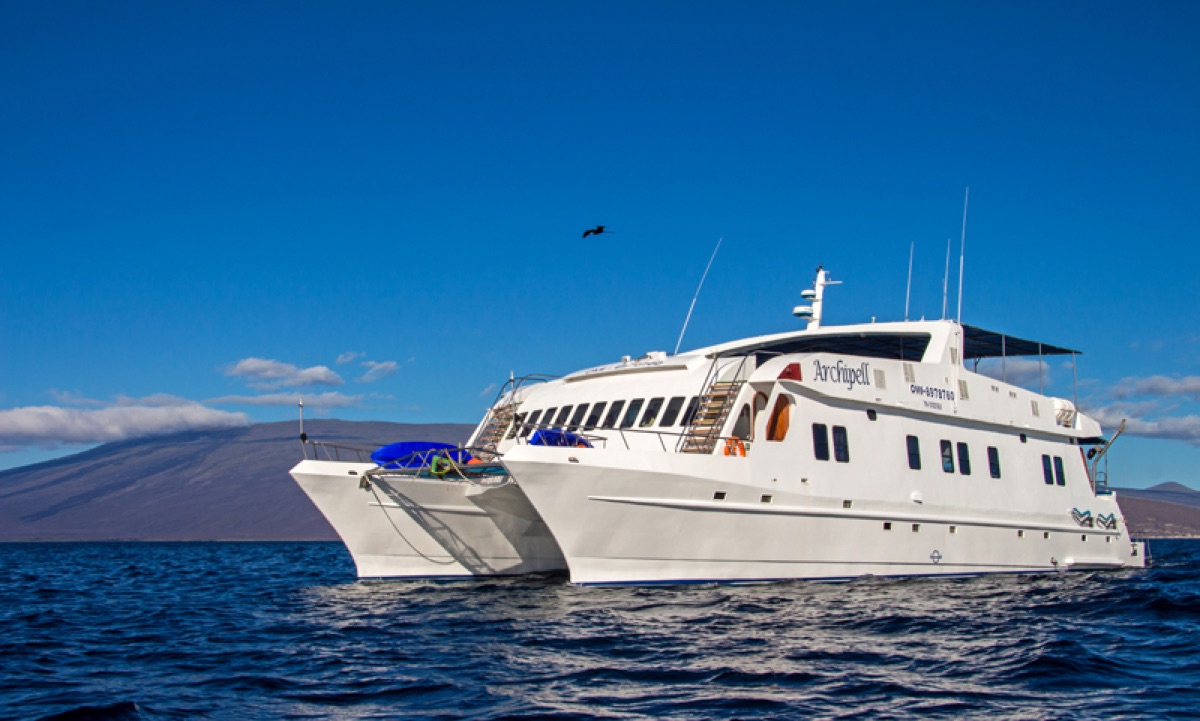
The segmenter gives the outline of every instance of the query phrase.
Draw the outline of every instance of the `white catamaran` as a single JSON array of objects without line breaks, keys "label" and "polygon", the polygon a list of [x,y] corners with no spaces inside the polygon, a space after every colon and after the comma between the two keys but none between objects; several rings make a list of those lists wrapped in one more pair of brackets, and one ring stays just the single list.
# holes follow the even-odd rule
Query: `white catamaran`
[{"label": "white catamaran", "polygon": [[582,584],[837,579],[866,575],[945,575],[1143,566],[1144,548],[1132,540],[1099,463],[1115,438],[1103,439],[1099,424],[1066,400],[1035,393],[973,371],[979,359],[1075,354],[1065,349],[943,320],[821,326],[822,305],[829,274],[822,269],[795,314],[809,321],[805,330],[740,340],[672,356],[658,351],[557,378],[512,379],[472,436],[467,456],[437,468],[432,449],[419,450],[395,464],[305,460],[291,472],[344,539],[363,576],[455,576],[569,569],[571,581]]}]

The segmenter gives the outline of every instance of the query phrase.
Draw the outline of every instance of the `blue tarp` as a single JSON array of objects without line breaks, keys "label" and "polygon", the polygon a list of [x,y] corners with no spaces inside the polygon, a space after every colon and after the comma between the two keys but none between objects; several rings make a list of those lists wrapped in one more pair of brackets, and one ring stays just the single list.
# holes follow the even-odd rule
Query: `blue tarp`
[{"label": "blue tarp", "polygon": [[535,432],[529,440],[529,444],[537,446],[593,447],[583,436],[571,432],[558,429],[542,429]]},{"label": "blue tarp", "polygon": [[449,457],[456,462],[464,464],[471,459],[470,453],[462,450],[453,451],[459,447],[452,444],[424,441],[410,441],[394,443],[375,450],[371,455],[371,459],[380,466],[391,469],[404,468],[418,468],[429,463],[430,456],[429,451],[444,449],[450,450]]}]

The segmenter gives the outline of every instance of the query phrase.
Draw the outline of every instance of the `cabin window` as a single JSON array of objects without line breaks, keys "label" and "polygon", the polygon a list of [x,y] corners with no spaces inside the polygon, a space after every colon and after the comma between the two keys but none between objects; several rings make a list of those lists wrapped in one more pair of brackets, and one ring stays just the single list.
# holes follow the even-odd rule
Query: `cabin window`
[{"label": "cabin window", "polygon": [[567,430],[576,430],[581,425],[589,407],[589,404],[582,404],[576,407],[575,412],[571,418],[570,424]]},{"label": "cabin window", "polygon": [[1048,455],[1042,455],[1042,462],[1045,484],[1049,485],[1053,485],[1054,481],[1050,456]]},{"label": "cabin window", "polygon": [[849,462],[849,449],[847,431],[845,427],[839,426],[833,426],[834,459],[838,462],[845,463]]},{"label": "cabin window", "polygon": [[989,468],[990,474],[992,478],[997,479],[1001,478],[1001,469],[998,449],[994,447],[988,447],[987,452],[988,456]]},{"label": "cabin window", "polygon": [[620,424],[621,429],[633,427],[646,399],[636,399],[631,401],[623,419]]},{"label": "cabin window", "polygon": [[663,413],[661,421],[659,424],[662,427],[668,427],[674,425],[676,420],[685,400],[685,397],[673,397],[667,404],[665,411]]},{"label": "cabin window", "polygon": [[827,426],[824,424],[813,424],[813,437],[814,455],[817,460],[826,461],[830,460],[830,452]]},{"label": "cabin window", "polygon": [[877,420],[877,413],[875,409],[869,409],[865,412],[869,420],[873,421]]},{"label": "cabin window", "polygon": [[1058,486],[1065,486],[1065,477],[1063,461],[1061,457],[1055,456],[1054,459],[1054,467],[1056,482]]},{"label": "cabin window", "polygon": [[573,407],[572,405],[568,405],[561,408],[554,422],[554,427],[561,428],[568,418]]},{"label": "cabin window", "polygon": [[605,428],[614,428],[616,425],[625,404],[624,399],[613,403],[605,417],[602,427]]},{"label": "cabin window", "polygon": [[943,470],[947,473],[954,473],[954,467],[953,450],[951,442],[947,440],[940,440],[940,450]]},{"label": "cabin window", "polygon": [[743,440],[747,440],[751,437],[752,419],[751,411],[749,404],[743,404],[738,416],[737,420],[732,431],[732,435],[737,438]]},{"label": "cabin window", "polygon": [[781,441],[785,439],[790,425],[790,401],[786,396],[781,394],[777,398],[768,421],[766,432],[766,441]]},{"label": "cabin window", "polygon": [[587,417],[584,426],[585,431],[595,429],[598,425],[602,416],[607,403],[605,402],[594,404],[591,411]]},{"label": "cabin window", "polygon": [[529,436],[536,426],[541,415],[542,411],[540,410],[536,410],[529,414],[526,424],[520,433],[522,438]]},{"label": "cabin window", "polygon": [[552,426],[554,415],[558,409],[555,406],[547,409],[542,418],[542,427],[547,428]]},{"label": "cabin window", "polygon": [[680,422],[681,426],[690,426],[694,419],[698,408],[699,398],[698,396],[693,396],[689,402],[685,410],[682,418]]},{"label": "cabin window", "polygon": [[917,436],[909,435],[906,437],[908,460],[909,468],[913,470],[920,470],[921,466],[919,440]]},{"label": "cabin window", "polygon": [[524,420],[527,414],[519,413],[515,415],[515,421],[511,427],[506,437],[508,439],[513,439],[520,431],[524,423]]},{"label": "cabin window", "polygon": [[662,408],[665,397],[652,398],[647,406],[646,411],[638,427],[644,428],[653,426],[658,417],[659,413]]},{"label": "cabin window", "polygon": [[959,465],[959,470],[962,475],[970,475],[971,471],[969,455],[969,449],[966,443],[960,442],[957,445],[957,449]]}]

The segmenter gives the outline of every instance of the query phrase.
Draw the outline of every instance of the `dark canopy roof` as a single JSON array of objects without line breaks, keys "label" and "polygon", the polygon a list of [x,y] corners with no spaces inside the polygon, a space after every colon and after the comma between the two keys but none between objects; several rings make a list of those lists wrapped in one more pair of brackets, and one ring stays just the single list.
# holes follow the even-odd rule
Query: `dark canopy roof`
[{"label": "dark canopy roof", "polygon": [[964,354],[966,359],[974,359],[1000,357],[1051,355],[1068,355],[1080,353],[1073,350],[1007,335],[964,324]]},{"label": "dark canopy roof", "polygon": [[836,353],[874,358],[904,360],[921,360],[930,340],[929,333],[865,332],[844,333],[798,336],[746,344],[739,347],[726,349],[722,354],[729,355],[746,353],[785,354],[812,352]]}]

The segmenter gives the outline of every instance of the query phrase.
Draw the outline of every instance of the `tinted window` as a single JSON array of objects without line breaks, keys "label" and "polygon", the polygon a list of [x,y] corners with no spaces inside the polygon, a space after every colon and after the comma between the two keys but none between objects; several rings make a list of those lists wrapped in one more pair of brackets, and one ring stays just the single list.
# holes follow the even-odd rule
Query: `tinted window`
[{"label": "tinted window", "polygon": [[550,427],[552,424],[554,415],[557,410],[557,407],[548,408],[542,418],[542,422],[541,423],[542,427]]},{"label": "tinted window", "polygon": [[813,424],[813,437],[814,455],[817,460],[826,461],[830,459],[828,432],[826,424]]},{"label": "tinted window", "polygon": [[633,426],[636,420],[638,415],[644,404],[644,399],[636,399],[631,401],[625,415],[620,424],[620,428],[628,428]]},{"label": "tinted window", "polygon": [[910,469],[917,470],[921,470],[920,451],[918,437],[911,435],[906,437],[907,444],[908,462]]},{"label": "tinted window", "polygon": [[997,479],[1001,478],[1001,469],[998,449],[994,447],[988,447],[987,451],[988,455],[989,467],[991,477]]},{"label": "tinted window", "polygon": [[626,401],[622,400],[613,403],[608,413],[605,417],[602,428],[611,428],[615,427],[620,416],[621,411],[624,407]]},{"label": "tinted window", "polygon": [[1050,456],[1046,455],[1042,455],[1042,463],[1044,475],[1044,482],[1048,485],[1053,485],[1054,481],[1051,464]]},{"label": "tinted window", "polygon": [[588,410],[589,404],[580,404],[576,409],[571,419],[569,430],[574,430],[578,428],[582,422],[583,418]]},{"label": "tinted window", "polygon": [[960,442],[957,446],[960,474],[965,475],[970,475],[971,471],[969,455],[969,450],[967,444]]},{"label": "tinted window", "polygon": [[1054,467],[1057,486],[1065,486],[1065,476],[1062,457],[1054,456]]},{"label": "tinted window", "polygon": [[652,426],[657,419],[665,398],[660,397],[651,399],[647,406],[647,409],[638,426],[643,428]]},{"label": "tinted window", "polygon": [[951,442],[943,439],[940,443],[940,448],[943,470],[948,473],[954,473],[954,466],[953,451]]},{"label": "tinted window", "polygon": [[673,397],[668,403],[659,425],[665,427],[674,425],[676,419],[684,403],[685,397]]},{"label": "tinted window", "polygon": [[541,410],[537,410],[529,414],[527,422],[521,432],[521,437],[527,437],[534,429],[542,412]]},{"label": "tinted window", "polygon": [[573,407],[572,405],[568,405],[561,408],[554,422],[554,427],[560,427],[565,423],[567,418],[568,418]]},{"label": "tinted window", "polygon": [[839,426],[833,426],[834,456],[836,461],[845,463],[849,461],[849,453],[848,438],[846,428]]},{"label": "tinted window", "polygon": [[584,427],[586,431],[596,428],[607,404],[605,401],[594,405],[591,412],[588,416]]},{"label": "tinted window", "polygon": [[681,426],[688,426],[692,424],[698,407],[699,397],[694,395],[689,402],[685,410],[682,418],[680,422]]},{"label": "tinted window", "polygon": [[[750,439],[752,425],[750,408],[749,404],[744,404],[740,411],[732,432],[732,436],[744,440]],[[710,410],[706,415],[710,418],[712,413]]]}]

